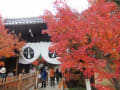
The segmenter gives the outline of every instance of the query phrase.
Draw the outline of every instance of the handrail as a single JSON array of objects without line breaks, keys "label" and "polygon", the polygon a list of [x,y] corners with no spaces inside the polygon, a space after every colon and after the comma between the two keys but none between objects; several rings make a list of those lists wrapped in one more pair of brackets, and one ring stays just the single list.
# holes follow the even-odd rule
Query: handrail
[{"label": "handrail", "polygon": [[[0,83],[0,88],[3,87],[5,88],[8,87],[6,88],[10,87],[14,87],[12,88],[16,87],[18,89],[16,90],[21,90],[30,89],[28,88],[32,87],[36,85],[37,78],[38,80],[37,76],[37,72],[33,72],[33,73],[24,74],[24,75],[21,74],[18,76],[13,77],[9,78],[9,77],[5,79],[0,79],[0,81],[3,81],[1,82]],[[9,81],[9,79],[10,79],[10,80]],[[13,85],[15,86],[12,86]]]},{"label": "handrail", "polygon": [[14,82],[19,81],[19,79],[15,79],[13,80],[12,80],[5,82],[0,83],[0,85],[8,84]]}]

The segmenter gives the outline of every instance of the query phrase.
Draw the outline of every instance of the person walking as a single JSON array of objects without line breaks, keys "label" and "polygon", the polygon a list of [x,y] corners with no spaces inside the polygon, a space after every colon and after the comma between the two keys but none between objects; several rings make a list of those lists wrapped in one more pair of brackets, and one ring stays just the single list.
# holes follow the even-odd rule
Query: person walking
[{"label": "person walking", "polygon": [[41,74],[41,80],[42,84],[41,88],[45,88],[46,86],[47,73],[44,67],[43,68]]},{"label": "person walking", "polygon": [[55,85],[55,71],[53,67],[52,66],[49,70],[50,81],[50,85],[54,87]]},{"label": "person walking", "polygon": [[25,75],[25,69],[22,69],[22,75]]},{"label": "person walking", "polygon": [[0,76],[1,78],[5,78],[6,76],[6,68],[5,67],[1,67],[0,72]]},{"label": "person walking", "polygon": [[6,78],[6,68],[4,62],[0,62],[2,63],[0,67],[0,78],[3,78],[1,79]]},{"label": "person walking", "polygon": [[62,72],[59,72],[59,77],[61,81],[62,79]]},{"label": "person walking", "polygon": [[58,69],[57,67],[55,75],[57,83],[58,84],[59,84],[59,80],[60,74]]}]

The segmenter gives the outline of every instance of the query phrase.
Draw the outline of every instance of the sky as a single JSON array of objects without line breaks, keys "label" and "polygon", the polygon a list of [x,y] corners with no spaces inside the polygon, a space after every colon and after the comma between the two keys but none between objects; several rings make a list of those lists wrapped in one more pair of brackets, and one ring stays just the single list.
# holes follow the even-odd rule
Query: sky
[{"label": "sky", "polygon": [[[33,17],[37,17],[44,14],[44,10],[49,10],[53,12],[54,12],[53,3],[56,0],[0,0],[0,13],[3,18],[22,18]],[[69,6],[74,9],[75,9],[80,12],[88,8],[88,1],[86,0],[66,0],[66,1],[68,5]]]}]

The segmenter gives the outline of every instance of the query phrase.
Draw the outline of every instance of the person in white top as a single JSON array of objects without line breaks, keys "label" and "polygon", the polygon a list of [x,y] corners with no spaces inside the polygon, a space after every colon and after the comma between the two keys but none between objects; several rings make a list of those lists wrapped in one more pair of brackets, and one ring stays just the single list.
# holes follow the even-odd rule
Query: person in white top
[{"label": "person in white top", "polygon": [[1,67],[0,72],[0,76],[1,78],[5,78],[6,76],[6,69],[3,65],[3,67]]}]

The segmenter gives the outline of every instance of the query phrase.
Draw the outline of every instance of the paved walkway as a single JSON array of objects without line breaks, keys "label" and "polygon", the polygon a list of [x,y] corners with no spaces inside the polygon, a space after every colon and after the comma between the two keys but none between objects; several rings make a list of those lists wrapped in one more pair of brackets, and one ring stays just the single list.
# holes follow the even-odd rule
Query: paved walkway
[{"label": "paved walkway", "polygon": [[[55,87],[51,87],[50,84],[50,83],[49,81],[46,87],[47,88],[39,88],[39,90],[58,90],[57,86],[58,87],[57,83],[56,85],[55,83]],[[39,87],[41,87],[41,84],[39,84]]]}]

